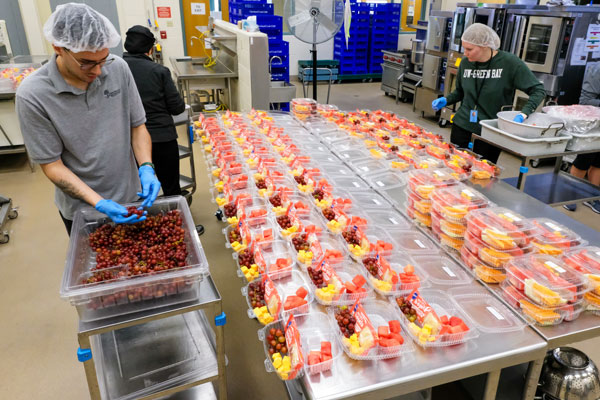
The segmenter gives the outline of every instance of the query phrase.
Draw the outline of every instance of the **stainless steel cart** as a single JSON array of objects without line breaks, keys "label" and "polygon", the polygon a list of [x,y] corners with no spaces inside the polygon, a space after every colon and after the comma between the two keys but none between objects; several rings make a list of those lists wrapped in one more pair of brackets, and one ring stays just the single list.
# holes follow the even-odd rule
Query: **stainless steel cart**
[{"label": "stainless steel cart", "polygon": [[[78,342],[80,346],[76,354],[84,366],[91,399],[123,398],[154,399],[195,388],[201,384],[204,395],[212,389],[204,383],[215,382],[219,399],[227,399],[226,370],[226,359],[224,347],[224,325],[226,321],[222,308],[221,297],[210,274],[200,282],[200,298],[196,301],[90,322],[79,322]],[[208,316],[214,317],[214,332],[208,321]],[[173,373],[179,375],[177,380],[170,379]],[[165,384],[161,385],[161,379],[165,380]],[[146,390],[151,386],[154,390]]]}]

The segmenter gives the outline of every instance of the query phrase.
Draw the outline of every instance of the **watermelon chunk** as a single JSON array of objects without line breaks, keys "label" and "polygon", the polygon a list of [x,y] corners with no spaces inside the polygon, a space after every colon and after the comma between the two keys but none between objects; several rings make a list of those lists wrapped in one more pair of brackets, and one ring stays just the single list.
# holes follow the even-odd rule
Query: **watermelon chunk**
[{"label": "watermelon chunk", "polygon": [[352,279],[352,283],[358,288],[360,288],[366,283],[366,279],[362,275],[358,274]]},{"label": "watermelon chunk", "polygon": [[319,364],[321,361],[321,353],[318,351],[310,351],[310,352],[308,356],[308,365],[312,365]]},{"label": "watermelon chunk", "polygon": [[358,288],[351,282],[345,282],[344,285],[348,293],[355,293]]},{"label": "watermelon chunk", "polygon": [[322,341],[321,344],[321,355],[323,356],[327,355],[327,356],[331,357],[332,353],[331,352],[331,342],[327,341]]},{"label": "watermelon chunk", "polygon": [[401,326],[399,321],[397,320],[390,320],[388,323],[390,332],[399,334],[401,331]]},{"label": "watermelon chunk", "polygon": [[390,331],[388,327],[389,326],[379,326],[378,329],[378,336],[380,339],[383,338],[389,338],[390,336]]},{"label": "watermelon chunk", "polygon": [[301,298],[304,299],[305,299],[308,293],[308,292],[304,287],[301,287],[296,291],[296,295]]}]

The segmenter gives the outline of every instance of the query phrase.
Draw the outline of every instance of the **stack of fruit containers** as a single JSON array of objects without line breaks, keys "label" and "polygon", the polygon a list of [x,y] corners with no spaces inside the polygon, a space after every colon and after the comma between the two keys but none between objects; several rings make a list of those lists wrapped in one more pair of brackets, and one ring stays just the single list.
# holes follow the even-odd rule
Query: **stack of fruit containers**
[{"label": "stack of fruit containers", "polygon": [[531,220],[537,229],[537,231],[532,240],[533,245],[539,253],[555,256],[561,256],[565,252],[587,244],[587,241],[583,240],[579,235],[569,229],[554,221],[546,218],[536,218]]},{"label": "stack of fruit containers", "polygon": [[462,259],[478,278],[487,283],[501,283],[506,277],[505,266],[508,261],[515,257],[519,257],[536,251],[531,243],[536,230],[532,222],[508,209],[500,207],[489,207],[470,212],[467,216],[467,229],[465,233],[464,245],[461,251]]},{"label": "stack of fruit containers", "polygon": [[585,308],[584,297],[590,290],[588,280],[583,274],[568,266],[564,261],[542,254],[532,254],[522,257],[511,259],[506,266],[507,278],[501,285],[503,297],[531,323],[543,326],[557,325],[563,321],[571,321],[577,318]]},{"label": "stack of fruit containers", "polygon": [[424,169],[408,171],[408,184],[406,206],[406,212],[409,217],[421,225],[430,228],[432,224],[431,211],[432,205],[431,194],[436,189],[457,185],[461,180],[466,179],[466,175],[457,173],[449,169],[444,168]]},{"label": "stack of fruit containers", "polygon": [[431,207],[432,227],[433,234],[441,243],[445,248],[460,251],[464,243],[464,239],[467,228],[466,218],[468,213],[474,210],[480,209],[488,207],[490,203],[488,199],[477,191],[462,184],[435,189],[430,196],[432,203]]},{"label": "stack of fruit containers", "polygon": [[588,279],[590,286],[590,291],[584,294],[584,299],[586,303],[586,310],[590,311],[600,316],[600,247],[590,246],[577,248],[563,255],[562,260],[565,264],[581,273]]},{"label": "stack of fruit containers", "polygon": [[311,116],[316,115],[317,111],[317,103],[315,100],[308,98],[296,98],[291,101],[291,111],[298,119],[303,120]]}]

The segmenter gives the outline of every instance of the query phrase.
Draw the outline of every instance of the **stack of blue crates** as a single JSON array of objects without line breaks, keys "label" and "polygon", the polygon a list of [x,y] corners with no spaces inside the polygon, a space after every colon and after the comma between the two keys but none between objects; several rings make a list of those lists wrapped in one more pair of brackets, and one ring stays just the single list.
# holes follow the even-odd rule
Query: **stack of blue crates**
[{"label": "stack of blue crates", "polygon": [[368,73],[368,56],[369,40],[370,18],[370,5],[367,3],[354,3],[351,5],[352,13],[352,17],[350,25],[348,48],[346,48],[345,33],[345,28],[343,24],[334,39],[334,59],[340,62],[339,70],[340,74],[347,75],[364,74]]},{"label": "stack of blue crates", "polygon": [[383,55],[382,50],[397,50],[398,37],[400,21],[401,3],[373,3],[371,6],[371,27],[369,53],[368,62],[369,60],[369,73],[382,73],[381,63],[383,62]]},{"label": "stack of blue crates", "polygon": [[381,65],[383,58],[382,50],[397,50],[397,45],[400,21],[401,3],[351,3],[352,17],[350,25],[350,35],[347,49],[344,34],[344,25],[334,37],[334,58],[340,62],[340,75],[376,74],[382,72]]},{"label": "stack of blue crates", "polygon": [[[257,23],[259,30],[268,35],[269,51],[269,61],[275,56],[280,57],[275,59],[270,63],[271,69],[271,79],[274,81],[284,81],[289,82],[289,42],[283,40],[283,17],[273,15],[273,4],[267,3],[267,0],[229,0],[229,18],[231,23],[237,24],[238,21],[245,19],[250,16],[256,16]],[[289,103],[280,104],[281,109],[289,111]]]}]

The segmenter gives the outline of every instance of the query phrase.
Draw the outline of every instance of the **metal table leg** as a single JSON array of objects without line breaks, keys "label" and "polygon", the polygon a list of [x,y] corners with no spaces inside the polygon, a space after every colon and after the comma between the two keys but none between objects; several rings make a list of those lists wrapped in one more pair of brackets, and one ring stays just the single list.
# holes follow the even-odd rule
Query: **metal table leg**
[{"label": "metal table leg", "polygon": [[[84,369],[88,385],[90,395],[90,399],[94,400],[101,398],[96,370],[93,358],[90,357],[89,359],[83,362]],[[80,350],[87,350],[91,351],[91,345],[89,336],[84,334],[78,334],[78,338]]]},{"label": "metal table leg", "polygon": [[526,157],[522,159],[521,166],[519,170],[519,174],[516,187],[517,189],[522,191],[525,185],[526,175],[526,174],[528,170],[528,166],[527,165],[530,157]]},{"label": "metal table leg", "polygon": [[483,396],[482,400],[495,400],[496,396],[500,374],[501,370],[497,370],[495,371],[491,371],[487,374]]},{"label": "metal table leg", "polygon": [[532,361],[529,363],[525,383],[522,400],[532,400],[534,397],[536,392],[541,371],[543,364],[544,358]]}]

